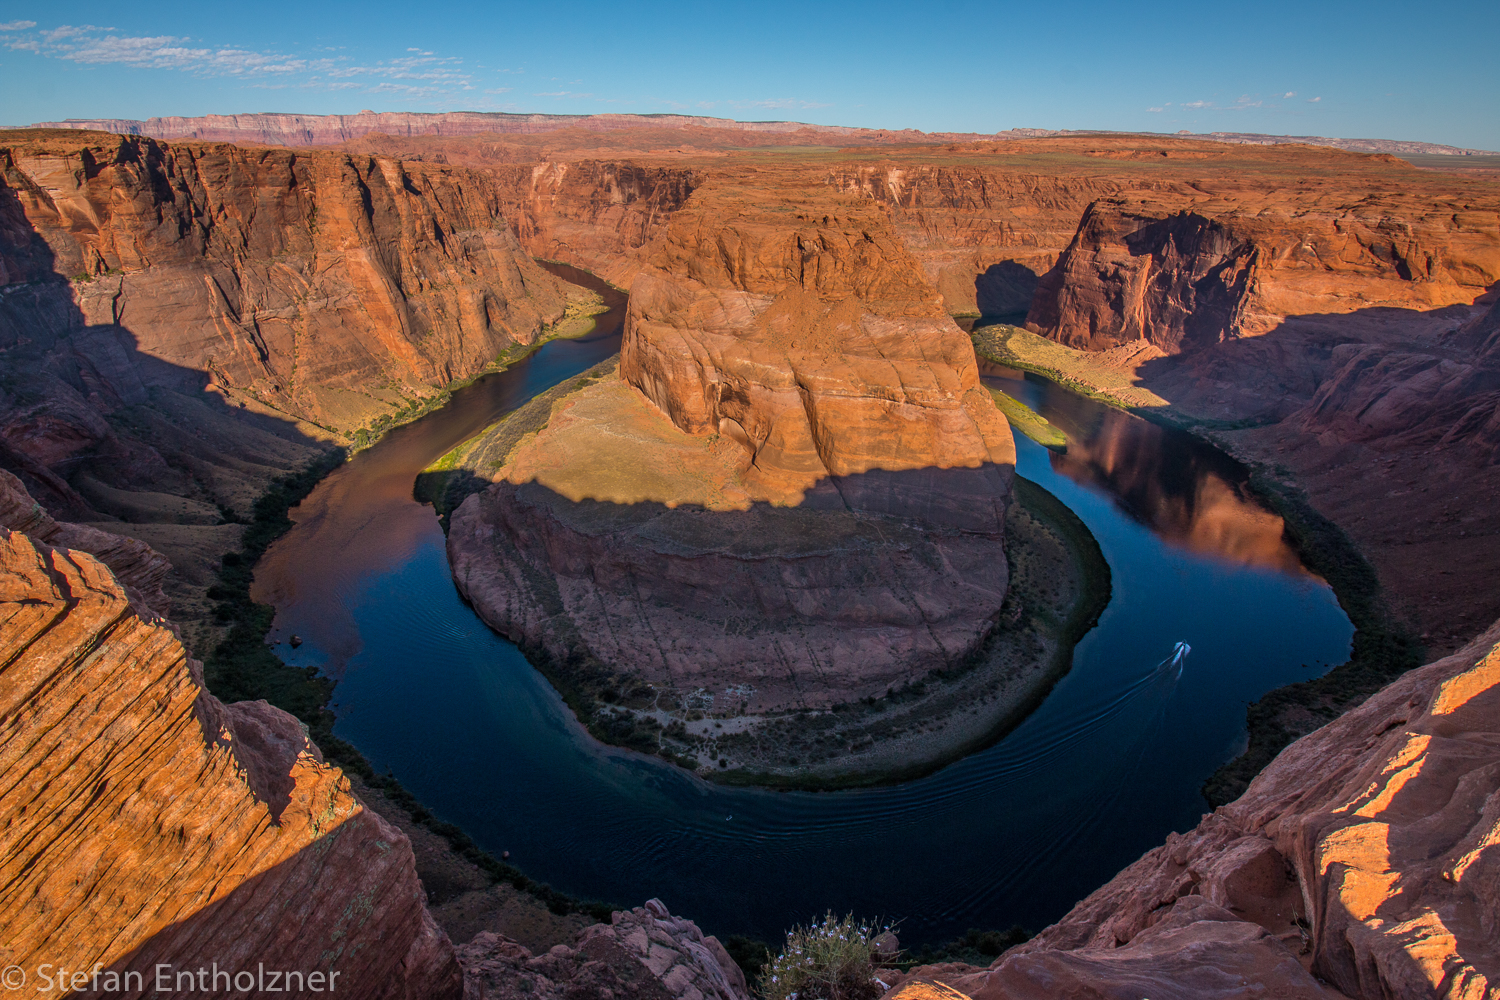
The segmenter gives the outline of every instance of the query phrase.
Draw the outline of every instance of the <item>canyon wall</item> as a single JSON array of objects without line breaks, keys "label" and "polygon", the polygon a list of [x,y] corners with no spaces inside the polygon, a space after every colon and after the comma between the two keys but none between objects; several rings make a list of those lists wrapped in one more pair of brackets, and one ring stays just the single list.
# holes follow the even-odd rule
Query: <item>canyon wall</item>
[{"label": "canyon wall", "polygon": [[[643,275],[635,281],[621,353],[621,374],[687,434],[722,433],[741,443],[757,474],[831,477],[852,510],[862,503],[842,488],[847,476],[881,470],[973,468],[1014,462],[1009,429],[981,386],[972,346],[945,313],[942,301],[884,217],[851,199],[832,198],[814,186],[767,190],[764,182],[752,193],[735,184],[701,190],[653,242]],[[758,208],[753,197],[796,208]],[[947,523],[936,511],[922,514],[934,523]],[[975,493],[994,494],[988,482]],[[993,505],[982,517],[994,523]]]},{"label": "canyon wall", "polygon": [[1420,204],[1396,192],[1376,190],[1356,199],[1353,192],[1319,192],[1345,196],[1331,204],[1307,197],[1302,204],[1276,204],[1270,192],[1258,192],[1209,213],[1193,210],[1177,199],[1106,199],[1091,204],[1058,265],[1042,279],[1026,323],[1029,327],[1070,346],[1099,351],[1143,338],[1169,353],[1271,332],[1290,317],[1339,315],[1379,307],[1430,309],[1469,303],[1500,279],[1500,216],[1458,197]]},{"label": "canyon wall", "polygon": [[3,154],[6,245],[0,253],[0,283],[6,284],[6,349],[45,350],[84,330],[113,332],[121,347],[160,362],[147,376],[98,369],[93,380],[103,396],[122,398],[178,375],[172,388],[202,389],[205,384],[251,397],[265,407],[337,431],[348,430],[386,407],[433,395],[446,382],[476,373],[512,344],[529,342],[566,310],[566,287],[528,259],[505,224],[493,182],[468,170],[330,153],[303,153],[196,144],[162,144],[150,139],[18,133]]},{"label": "canyon wall", "polygon": [[561,260],[584,267],[620,287],[628,289],[640,266],[637,254],[704,180],[703,172],[695,169],[592,160],[491,167],[503,211],[527,252],[536,257]]},{"label": "canyon wall", "polygon": [[[538,956],[493,930],[480,933],[457,950],[433,920],[407,835],[356,798],[345,775],[325,761],[297,719],[261,701],[222,704],[203,687],[202,665],[190,657],[167,620],[159,583],[171,566],[145,544],[91,527],[54,521],[11,475],[0,471],[0,709],[0,960],[7,968],[7,989],[18,989],[13,968],[26,972],[28,991],[104,990],[109,996],[144,997],[169,992],[215,995],[241,994],[248,975],[271,991],[344,993],[363,998],[451,998],[652,996],[662,1000],[747,1000],[744,977],[718,941],[653,900]],[[305,990],[280,975],[297,972]]]},{"label": "canyon wall", "polygon": [[466,169],[330,151],[297,152],[100,135],[14,131],[6,134],[0,156],[0,460],[57,516],[141,537],[171,557],[179,620],[190,624],[208,614],[202,598],[223,553],[238,548],[239,524],[272,481],[320,459],[336,444],[361,444],[364,433],[441,400],[445,384],[479,373],[510,349],[529,344],[590,295],[553,277],[530,260],[504,222],[497,184]]}]

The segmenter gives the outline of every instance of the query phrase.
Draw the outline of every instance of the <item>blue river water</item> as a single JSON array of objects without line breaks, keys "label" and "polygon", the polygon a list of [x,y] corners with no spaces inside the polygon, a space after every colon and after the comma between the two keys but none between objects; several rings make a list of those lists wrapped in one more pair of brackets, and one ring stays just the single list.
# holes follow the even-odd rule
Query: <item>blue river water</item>
[{"label": "blue river water", "polygon": [[[900,785],[829,793],[775,792],[714,786],[661,761],[595,743],[514,645],[491,632],[458,596],[450,579],[438,519],[410,496],[415,472],[505,411],[616,350],[618,317],[612,313],[588,339],[550,343],[521,366],[461,392],[449,408],[395,432],[333,474],[292,514],[298,525],[272,548],[257,570],[257,596],[279,610],[274,636],[302,635],[304,645],[284,657],[338,676],[336,732],[394,775],[429,808],[532,876],[571,894],[633,906],[655,895],[714,934],[748,933],[768,940],[826,910],[901,920],[904,945],[947,940],[972,927],[1044,926],[1172,831],[1187,829],[1207,810],[1198,788],[1208,775],[1243,746],[1246,704],[1272,688],[1317,675],[1347,658],[1353,628],[1325,583],[1301,570],[1276,521],[1244,493],[1243,469],[1205,445],[1034,380],[988,379],[1040,410],[1070,434],[1070,451],[1060,456],[1018,436],[1018,472],[1053,492],[1090,527],[1113,571],[1113,595],[1097,626],[1077,647],[1073,667],[1035,712],[1001,741],[926,778]],[[1192,645],[1181,675],[1157,668],[1180,640]]]}]

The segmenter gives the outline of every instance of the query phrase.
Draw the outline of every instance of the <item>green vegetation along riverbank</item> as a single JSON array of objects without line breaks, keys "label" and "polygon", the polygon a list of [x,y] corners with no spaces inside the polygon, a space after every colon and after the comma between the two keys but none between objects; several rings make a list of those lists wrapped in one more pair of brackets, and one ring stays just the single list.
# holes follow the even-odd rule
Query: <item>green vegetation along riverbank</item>
[{"label": "green vegetation along riverbank", "polygon": [[1037,443],[1054,450],[1065,451],[1067,446],[1067,438],[1064,433],[1027,405],[998,389],[990,389],[991,394],[997,406],[1014,428],[1018,430]]}]

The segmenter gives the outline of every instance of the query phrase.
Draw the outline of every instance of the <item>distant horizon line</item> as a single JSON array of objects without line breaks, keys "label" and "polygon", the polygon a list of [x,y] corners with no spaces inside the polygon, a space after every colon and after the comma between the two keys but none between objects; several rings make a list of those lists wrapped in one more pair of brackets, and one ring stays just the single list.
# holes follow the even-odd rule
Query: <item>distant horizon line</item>
[{"label": "distant horizon line", "polygon": [[[955,137],[996,138],[1041,138],[1066,135],[1136,135],[1165,138],[1203,139],[1241,144],[1278,144],[1301,141],[1317,145],[1360,144],[1429,148],[1425,150],[1409,149],[1405,152],[1458,156],[1500,156],[1500,151],[1474,149],[1427,141],[1243,132],[1193,132],[1185,129],[1174,132],[1099,128],[1063,129],[1017,127],[990,132],[931,132],[913,127],[893,128],[823,124],[785,119],[746,119],[676,112],[626,112],[558,113],[535,111],[484,111],[472,110],[418,111],[363,109],[357,112],[324,114],[283,111],[264,111],[151,116],[145,119],[117,117],[81,117],[19,125],[0,126],[5,131],[48,128],[76,128],[104,123],[145,127],[155,123],[183,123],[213,119],[268,118],[325,120],[391,116],[434,118],[448,116],[523,119],[542,121],[605,119],[671,119],[732,124],[770,131],[812,130],[839,133],[911,134],[939,138]],[[1356,148],[1352,151],[1384,152],[1388,150]],[[126,134],[146,134],[137,130]]]}]

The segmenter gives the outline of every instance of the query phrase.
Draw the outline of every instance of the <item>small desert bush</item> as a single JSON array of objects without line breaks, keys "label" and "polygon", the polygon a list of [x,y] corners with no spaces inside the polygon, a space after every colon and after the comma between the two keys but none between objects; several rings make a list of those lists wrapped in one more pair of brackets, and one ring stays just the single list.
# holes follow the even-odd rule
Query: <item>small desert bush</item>
[{"label": "small desert bush", "polygon": [[874,925],[855,921],[851,915],[839,918],[828,912],[822,920],[807,927],[796,927],[788,933],[784,950],[764,968],[759,982],[764,1000],[873,1000],[885,993],[884,986],[875,983],[874,938],[880,932]]}]

